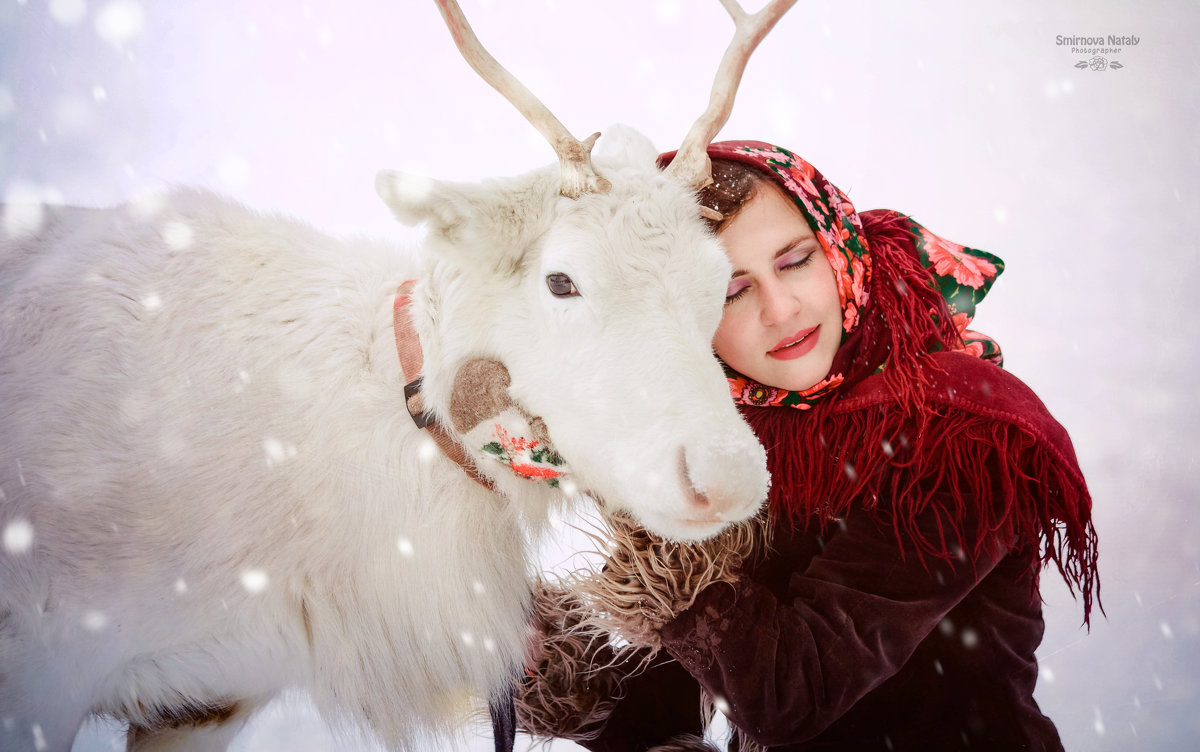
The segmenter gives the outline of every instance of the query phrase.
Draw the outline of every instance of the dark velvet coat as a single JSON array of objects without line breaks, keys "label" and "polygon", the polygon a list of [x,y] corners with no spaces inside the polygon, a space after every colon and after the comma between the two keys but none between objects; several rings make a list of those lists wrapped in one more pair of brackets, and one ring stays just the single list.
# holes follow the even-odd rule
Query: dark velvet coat
[{"label": "dark velvet coat", "polygon": [[1095,537],[1090,524],[1090,501],[1067,434],[1026,386],[996,366],[960,353],[938,353],[928,359],[926,408],[920,416],[899,408],[877,375],[858,383],[822,416],[777,408],[746,408],[746,416],[767,445],[773,480],[771,503],[777,519],[770,552],[745,571],[737,585],[716,585],[702,592],[695,604],[661,629],[663,648],[651,669],[623,681],[622,697],[599,738],[583,744],[594,751],[642,750],[682,733],[699,733],[702,689],[746,736],[772,750],[1062,750],[1058,734],[1033,698],[1043,621],[1037,582],[1043,564],[1053,560],[1090,609],[1095,568]]}]

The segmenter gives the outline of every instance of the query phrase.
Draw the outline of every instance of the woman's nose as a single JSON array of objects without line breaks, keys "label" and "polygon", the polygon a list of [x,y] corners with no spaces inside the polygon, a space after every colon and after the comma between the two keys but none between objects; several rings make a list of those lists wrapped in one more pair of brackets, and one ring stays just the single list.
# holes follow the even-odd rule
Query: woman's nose
[{"label": "woman's nose", "polygon": [[800,306],[800,302],[793,293],[777,281],[773,280],[769,283],[760,285],[760,293],[759,297],[761,305],[760,314],[763,324],[772,325],[786,321],[794,316]]}]

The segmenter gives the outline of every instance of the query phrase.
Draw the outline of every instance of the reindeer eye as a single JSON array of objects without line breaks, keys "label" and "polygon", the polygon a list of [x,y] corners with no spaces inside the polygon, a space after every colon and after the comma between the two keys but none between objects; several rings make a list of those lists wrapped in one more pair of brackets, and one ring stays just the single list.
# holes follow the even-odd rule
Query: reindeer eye
[{"label": "reindeer eye", "polygon": [[580,293],[569,276],[563,273],[551,273],[546,276],[546,283],[549,290],[555,297],[562,298],[574,297],[579,296]]}]

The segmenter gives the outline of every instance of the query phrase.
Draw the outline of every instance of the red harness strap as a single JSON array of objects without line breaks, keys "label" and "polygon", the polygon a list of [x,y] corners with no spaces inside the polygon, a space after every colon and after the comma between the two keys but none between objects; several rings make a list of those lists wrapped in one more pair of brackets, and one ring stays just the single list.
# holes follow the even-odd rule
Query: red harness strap
[{"label": "red harness strap", "polygon": [[410,307],[411,301],[411,291],[415,281],[411,280],[405,282],[398,288],[393,307],[394,329],[397,350],[404,378],[408,380],[404,388],[405,401],[409,413],[417,427],[423,429],[429,434],[443,454],[460,466],[467,475],[489,490],[494,490],[491,482],[477,471],[471,460],[467,457],[464,449],[434,417],[431,413],[425,410],[423,396],[421,391],[422,379],[423,356],[418,337],[412,322]]}]

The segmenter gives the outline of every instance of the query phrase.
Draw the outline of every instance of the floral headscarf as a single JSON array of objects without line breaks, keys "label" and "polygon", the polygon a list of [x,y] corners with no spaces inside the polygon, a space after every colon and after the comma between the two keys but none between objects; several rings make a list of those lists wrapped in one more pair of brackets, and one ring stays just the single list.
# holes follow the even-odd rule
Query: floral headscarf
[{"label": "floral headscarf", "polygon": [[[962,539],[970,518],[974,519],[975,555],[988,540],[1037,541],[1043,563],[1053,560],[1071,588],[1078,587],[1084,602],[1085,623],[1098,590],[1096,533],[1091,523],[1091,501],[1067,435],[1032,392],[1014,379],[995,379],[1009,386],[993,393],[986,361],[1001,364],[999,348],[993,341],[968,329],[976,307],[1005,266],[998,257],[945,240],[901,213],[885,210],[856,212],[849,199],[808,163],[785,150],[759,141],[713,143],[708,156],[746,163],[772,179],[795,201],[825,252],[836,278],[844,316],[841,342],[825,380],[797,393],[757,383],[737,372],[727,371],[733,399],[767,451],[772,517],[800,527],[830,525],[860,506],[879,512],[878,520],[915,545],[917,553],[955,562],[965,553],[947,542]],[[922,534],[917,516],[937,508],[938,535]],[[880,380],[863,388],[858,402],[838,398],[878,373]],[[959,351],[975,358],[932,358],[931,352]],[[759,408],[784,405],[811,413]],[[1034,599],[1039,578],[1029,578]]]},{"label": "floral headscarf", "polygon": [[[864,344],[853,337],[871,311],[872,292],[877,275],[874,239],[848,197],[809,163],[781,147],[754,141],[731,141],[712,144],[708,150],[709,157],[743,162],[772,178],[794,200],[821,245],[834,272],[843,315],[842,346],[829,374],[820,382],[800,392],[764,385],[727,368],[732,396],[738,404],[762,406],[788,406],[808,410],[812,403],[842,386],[851,375],[847,370],[863,359],[854,357]],[[906,222],[910,249],[926,272],[918,282],[933,285],[944,300],[956,333],[950,347],[1001,364],[1000,348],[993,340],[967,329],[976,307],[1004,267],[1002,260],[991,254],[945,240],[904,215],[887,213]],[[920,312],[936,324],[940,311],[933,309]],[[888,280],[903,293],[904,277]],[[878,363],[871,363],[875,371],[882,370],[888,361],[886,357]],[[660,156],[660,164],[668,163],[674,154]]]}]

